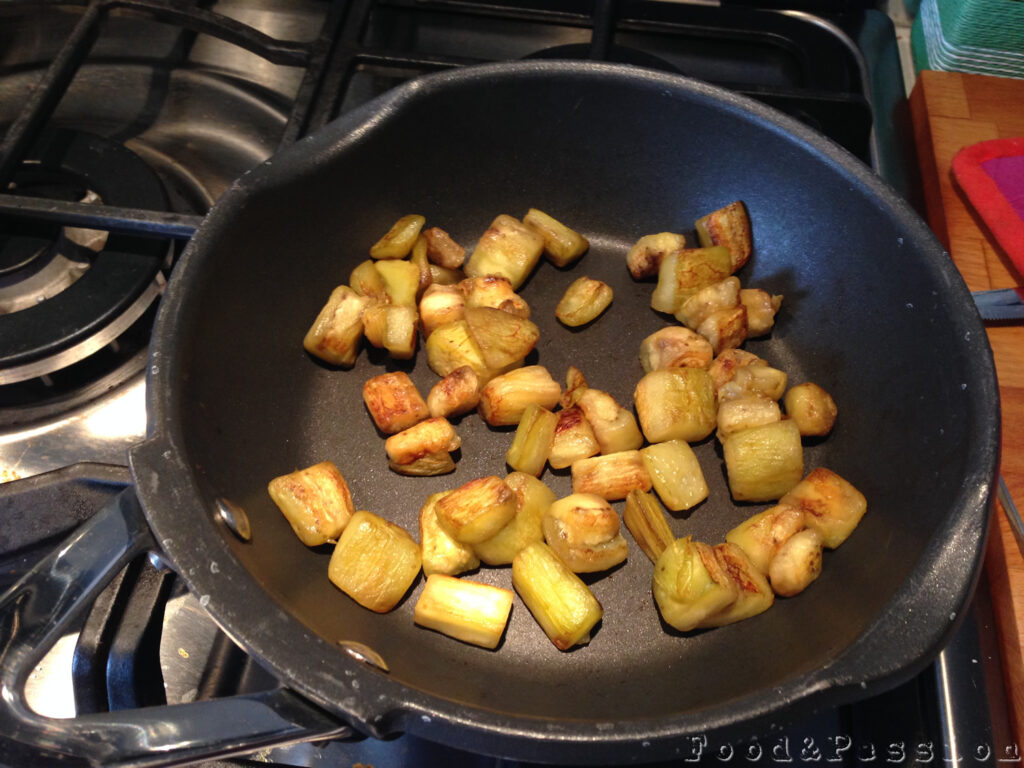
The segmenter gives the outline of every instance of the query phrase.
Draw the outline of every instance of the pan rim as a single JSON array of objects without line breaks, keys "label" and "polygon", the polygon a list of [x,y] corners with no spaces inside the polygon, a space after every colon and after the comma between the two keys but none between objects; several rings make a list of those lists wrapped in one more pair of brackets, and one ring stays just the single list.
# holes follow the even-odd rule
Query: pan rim
[{"label": "pan rim", "polygon": [[[922,670],[955,630],[955,621],[942,628],[935,624],[938,611],[960,614],[975,586],[987,531],[988,509],[998,454],[999,414],[995,372],[982,323],[965,312],[955,318],[971,336],[976,359],[989,363],[975,371],[972,416],[990,439],[977,447],[967,463],[974,469],[964,483],[961,518],[946,517],[911,574],[867,631],[829,666],[769,691],[759,692],[716,708],[676,717],[630,720],[615,724],[573,721],[570,729],[554,727],[546,719],[468,708],[431,693],[414,691],[354,661],[344,660],[330,643],[306,630],[305,641],[313,662],[308,669],[289,668],[280,663],[281,640],[245,630],[248,614],[263,611],[262,625],[296,621],[261,589],[242,615],[220,595],[225,582],[254,580],[219,536],[204,536],[199,544],[175,542],[168,501],[203,499],[204,493],[187,461],[180,422],[173,418],[174,346],[169,329],[177,327],[187,307],[184,275],[196,272],[208,254],[207,244],[227,222],[228,202],[241,200],[273,181],[273,166],[300,156],[310,163],[330,151],[338,151],[412,100],[428,96],[433,90],[476,79],[518,75],[622,78],[649,86],[662,86],[680,97],[699,98],[796,140],[805,151],[820,155],[870,192],[908,228],[908,236],[938,242],[910,206],[861,162],[837,145],[770,107],[699,81],[624,65],[590,62],[534,61],[481,65],[429,75],[410,82],[348,114],[241,177],[219,200],[182,256],[165,294],[151,351],[147,393],[150,424],[156,428],[149,441],[132,452],[132,469],[142,506],[154,533],[194,594],[208,596],[207,610],[236,642],[267,663],[295,690],[378,738],[400,730],[482,752],[546,759],[612,762],[627,756],[654,761],[685,736],[750,724],[780,716],[780,701],[789,715],[816,708],[826,696],[832,704],[881,692]],[[900,622],[922,585],[919,569],[925,563],[958,573],[959,589]],[[886,657],[876,658],[878,673],[868,681],[847,672],[860,658],[875,654],[892,628],[917,639],[914,662]],[[970,300],[955,267],[946,254],[939,268],[955,297]],[[219,562],[219,573],[211,573],[208,563]],[[352,681],[358,682],[360,694],[354,695]]]}]

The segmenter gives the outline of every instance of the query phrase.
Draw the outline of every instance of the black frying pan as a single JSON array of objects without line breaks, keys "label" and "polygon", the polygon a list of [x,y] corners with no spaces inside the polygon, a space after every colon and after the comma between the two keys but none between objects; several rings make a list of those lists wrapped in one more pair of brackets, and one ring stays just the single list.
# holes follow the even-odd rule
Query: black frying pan
[{"label": "black frying pan", "polygon": [[[684,78],[592,63],[530,62],[471,68],[416,80],[331,125],[246,175],[219,201],[174,271],[153,341],[148,392],[152,438],[131,453],[136,492],[158,546],[229,634],[300,694],[244,703],[264,743],[344,722],[376,737],[404,730],[470,750],[529,759],[586,762],[649,760],[670,756],[688,735],[719,729],[750,732],[809,709],[834,705],[890,687],[920,670],[948,639],[973,589],[987,528],[988,501],[997,458],[998,401],[990,350],[970,296],[943,249],[913,212],[858,161],[807,129],[763,106]],[[755,251],[742,282],[786,295],[773,335],[747,347],[789,373],[791,382],[815,380],[836,396],[841,416],[832,436],[806,447],[806,469],[825,465],[851,480],[868,497],[869,512],[849,542],[826,556],[823,575],[808,591],[753,619],[714,631],[682,635],[661,624],[650,593],[651,564],[632,542],[627,564],[591,584],[606,613],[590,645],[566,654],[555,650],[518,600],[502,647],[489,653],[413,626],[412,611],[421,581],[390,615],[370,614],[326,580],[329,552],[308,550],[296,539],[264,490],[269,478],[324,459],[334,459],[349,480],[355,502],[415,531],[418,509],[427,495],[487,474],[502,474],[511,432],[490,430],[473,414],[456,425],[464,443],[454,475],[409,479],[389,472],[380,437],[360,401],[362,383],[384,369],[406,369],[425,393],[436,379],[423,358],[401,365],[364,351],[353,371],[331,370],[303,352],[301,338],[329,293],[400,214],[420,213],[470,247],[495,215],[539,207],[585,233],[593,245],[578,266],[564,272],[543,263],[522,290],[542,331],[534,358],[560,379],[570,363],[626,404],[640,375],[638,342],[668,321],[647,307],[653,284],[632,282],[623,264],[626,248],[644,233],[691,230],[695,218],[740,198],[754,221]],[[673,520],[676,533],[714,542],[740,520],[765,507],[730,502],[714,438],[696,447],[713,495],[692,513]],[[581,274],[601,278],[616,290],[612,309],[590,326],[573,333],[553,320],[553,307],[567,284]],[[242,506],[252,523],[252,541],[236,539],[216,516],[222,498]],[[108,742],[148,755],[156,732],[122,729]],[[388,674],[346,652],[338,640],[362,642],[387,661]],[[207,739],[226,742],[243,730],[207,717]],[[136,542],[121,520],[138,520],[128,499],[112,524],[120,542]],[[193,719],[180,740],[196,753],[205,735]],[[560,496],[569,493],[569,477],[548,471],[543,478]],[[483,569],[473,578],[509,585],[508,569]],[[140,544],[122,543],[123,559]],[[90,723],[75,738],[87,743]]]}]

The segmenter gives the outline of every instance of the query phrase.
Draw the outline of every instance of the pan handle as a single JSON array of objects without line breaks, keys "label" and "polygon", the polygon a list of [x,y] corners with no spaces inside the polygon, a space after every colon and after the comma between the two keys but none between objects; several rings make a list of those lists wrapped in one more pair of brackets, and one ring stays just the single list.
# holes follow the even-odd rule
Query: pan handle
[{"label": "pan handle", "polygon": [[30,673],[71,623],[119,570],[135,557],[156,547],[134,492],[130,488],[82,525],[0,598],[0,765],[163,766],[246,753],[274,745],[353,735],[351,729],[286,688],[184,704],[84,715],[70,720],[41,716],[28,706],[23,693]]}]

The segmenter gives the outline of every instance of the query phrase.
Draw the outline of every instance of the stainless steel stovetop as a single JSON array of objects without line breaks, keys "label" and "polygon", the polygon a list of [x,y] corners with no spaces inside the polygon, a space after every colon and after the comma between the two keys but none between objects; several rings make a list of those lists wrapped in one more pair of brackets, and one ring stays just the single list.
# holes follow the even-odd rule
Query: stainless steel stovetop
[{"label": "stainless steel stovetop", "polygon": [[[832,14],[655,2],[388,0],[338,3],[267,0],[187,4],[162,0],[108,2],[60,4],[12,2],[0,7],[0,181],[0,336],[5,312],[57,300],[97,263],[97,252],[117,236],[152,250],[152,268],[129,299],[114,299],[104,322],[54,338],[42,335],[33,348],[0,348],[0,480],[29,479],[0,488],[0,539],[9,577],[128,481],[124,452],[145,435],[146,335],[170,268],[204,214],[237,176],[335,116],[416,75],[453,66],[538,55],[604,58],[670,69],[753,95],[808,122],[856,153],[912,201],[917,193],[910,136],[900,118],[906,102],[895,36],[884,13],[820,2]],[[935,665],[905,686],[865,704],[827,712],[748,745],[695,741],[681,762],[701,755],[707,762],[830,762],[949,763],[955,754],[980,765],[1013,756],[987,595],[982,589],[964,626]],[[150,696],[172,704],[275,683],[226,639],[193,596],[168,578],[163,594]],[[254,759],[288,765],[509,764],[403,737],[393,742],[354,741],[302,745],[263,752]],[[116,190],[118,176],[47,166],[48,142],[72,141],[83,134],[114,155],[127,148],[158,182],[164,199],[149,207]],[[89,694],[72,672],[88,643],[76,632],[59,641],[30,681],[29,700],[43,714],[67,718],[88,705]],[[67,504],[71,511],[26,524],[38,505]],[[161,563],[137,566],[162,586]]]}]

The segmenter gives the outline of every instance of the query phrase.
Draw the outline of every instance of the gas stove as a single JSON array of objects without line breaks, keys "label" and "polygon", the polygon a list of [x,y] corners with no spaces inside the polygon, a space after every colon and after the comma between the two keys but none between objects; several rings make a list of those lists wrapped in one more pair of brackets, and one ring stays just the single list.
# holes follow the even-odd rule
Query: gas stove
[{"label": "gas stove", "polygon": [[[573,0],[386,0],[182,3],[175,0],[98,0],[76,3],[9,2],[0,8],[0,180],[0,261],[0,480],[0,508],[3,587],[8,586],[80,522],[95,513],[130,482],[124,452],[147,434],[144,398],[149,330],[174,261],[221,193],[244,172],[335,117],[420,74],[485,62],[535,57],[597,59],[678,72],[757,98],[811,125],[871,165],[898,191],[914,201],[917,191],[895,35],[884,13],[838,2],[796,3],[788,10],[636,0],[577,2]],[[30,680],[27,695],[35,710],[53,717],[191,701],[271,688],[278,682],[230,641],[157,557],[131,563],[91,608],[78,630],[59,641]],[[991,763],[1020,759],[1011,739],[987,593],[983,583],[961,628],[937,662],[904,686],[859,704],[828,711],[735,744],[697,738],[682,747],[677,765],[687,762]],[[408,735],[386,743],[354,736],[261,751],[243,759],[283,765],[425,764],[514,765],[511,761],[449,749]]]}]

